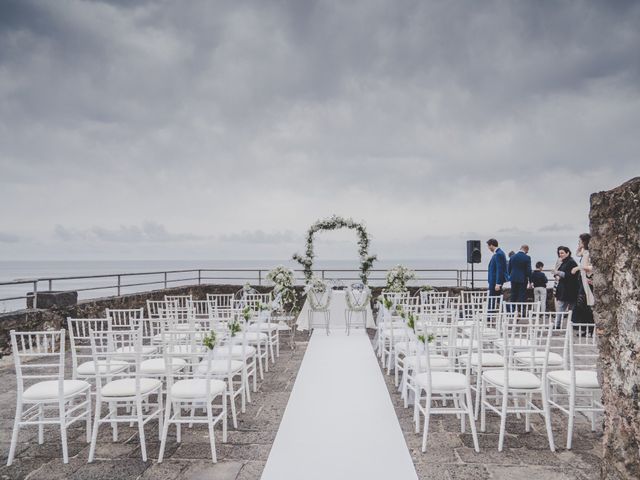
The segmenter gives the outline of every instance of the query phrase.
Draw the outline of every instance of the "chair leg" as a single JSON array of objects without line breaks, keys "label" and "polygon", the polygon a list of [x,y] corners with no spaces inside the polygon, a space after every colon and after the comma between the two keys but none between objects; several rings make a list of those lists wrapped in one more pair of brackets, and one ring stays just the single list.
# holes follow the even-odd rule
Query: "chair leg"
[{"label": "chair leg", "polygon": [[215,444],[215,440],[213,418],[212,408],[211,401],[213,400],[208,400],[207,403],[207,409],[206,407],[207,413],[208,427],[210,440],[210,444],[212,459],[212,463],[217,463],[217,458]]},{"label": "chair leg", "polygon": [[[174,408],[176,412],[175,417],[176,415],[176,420],[181,420],[182,416],[182,407],[178,401],[174,406]],[[181,443],[181,422],[176,422],[176,439],[177,443]]]},{"label": "chair leg", "polygon": [[136,400],[136,412],[139,434],[140,445],[141,447],[142,459],[145,463],[147,460],[147,456],[145,436],[143,418],[143,409],[142,411],[143,406],[141,400]]},{"label": "chair leg", "polygon": [[172,405],[171,399],[167,395],[167,403],[166,408],[164,413],[165,417],[160,439],[161,441],[158,459],[158,463],[161,463],[163,460],[166,444],[168,434],[168,430],[170,422],[170,418]]},{"label": "chair leg", "polygon": [[65,405],[64,401],[61,401],[59,407],[60,429],[62,446],[63,456],[63,463],[68,463],[68,455],[67,432],[67,426],[65,410]]},{"label": "chair leg", "polygon": [[481,432],[485,432],[486,428],[486,409],[485,405],[486,399],[486,385],[484,381],[481,381],[481,399],[480,406],[481,410],[480,412],[481,424],[480,428]]},{"label": "chair leg", "polygon": [[[466,428],[466,423],[465,414],[460,413],[461,429],[461,433],[465,434]],[[459,400],[459,404],[462,409],[467,410],[467,407],[464,394],[460,394],[459,396],[458,394]]]},{"label": "chair leg", "polygon": [[7,462],[7,466],[10,466],[13,462],[15,454],[15,449],[16,449],[22,414],[22,402],[17,403],[14,425],[13,429],[9,454]]},{"label": "chair leg", "polygon": [[[38,444],[42,445],[44,442],[44,425],[41,423],[38,426]],[[44,409],[42,404],[38,404],[38,420],[41,422],[44,420]]]},{"label": "chair leg", "polygon": [[162,389],[161,388],[158,392],[158,419],[159,435],[161,435],[163,431],[163,421],[164,407],[163,402]]},{"label": "chair leg", "polygon": [[479,446],[476,428],[475,421],[475,416],[471,406],[471,398],[472,398],[470,389],[467,389],[466,394],[466,406],[468,415],[474,444],[474,448],[477,453],[479,453]]},{"label": "chair leg", "polygon": [[[114,421],[111,422],[112,432],[112,441],[116,443],[118,436],[118,423]],[[110,417],[113,418],[117,417],[117,407],[113,402],[109,403],[109,409]]]},{"label": "chair leg", "polygon": [[232,422],[234,429],[237,429],[237,420],[235,404],[235,398],[233,386],[233,382],[230,378],[228,381],[228,393],[231,406],[232,420]]},{"label": "chair leg", "polygon": [[549,400],[548,395],[548,380],[543,382],[542,399],[542,403],[544,414],[545,420],[545,424],[547,432],[550,449],[553,452],[555,452],[555,447],[552,428],[551,423],[551,416]]},{"label": "chair leg", "polygon": [[575,416],[575,389],[570,387],[569,394],[569,414],[567,432],[567,442],[566,447],[569,451],[572,447],[572,441],[573,431]]},{"label": "chair leg", "polygon": [[[592,409],[591,413],[591,430],[593,433],[596,429],[596,414],[595,410]],[[596,397],[595,399],[596,392],[592,390],[591,394],[591,398],[590,407],[593,409],[596,407]]]},{"label": "chair leg", "polygon": [[500,429],[498,450],[500,453],[503,449],[504,441],[506,426],[506,421],[508,401],[508,392],[506,389],[502,392],[503,394],[501,411],[500,418]]},{"label": "chair leg", "polygon": [[532,400],[532,395],[527,393],[525,403],[525,407],[527,411],[525,413],[525,432],[529,433],[531,429],[530,413],[528,412],[530,404],[531,404]]},{"label": "chair leg", "polygon": [[86,442],[90,444],[91,438],[91,412],[92,410],[91,391],[90,388],[87,392],[86,397],[87,406],[86,421]]},{"label": "chair leg", "polygon": [[416,434],[420,432],[419,413],[419,404],[421,392],[421,390],[415,389],[414,390],[414,410],[413,417],[415,425],[415,432]]},{"label": "chair leg", "polygon": [[222,397],[222,410],[223,432],[223,436],[222,440],[224,444],[227,442],[228,423],[227,414],[227,405],[226,396],[223,392]]},{"label": "chair leg", "polygon": [[92,431],[92,435],[90,449],[88,459],[88,463],[93,462],[97,440],[98,431],[100,422],[101,401],[100,398],[96,398],[96,405],[94,417],[94,423]]},{"label": "chair leg", "polygon": [[424,427],[423,431],[422,448],[422,452],[426,452],[427,446],[427,441],[429,426],[430,415],[431,403],[431,393],[427,392],[426,398],[425,413]]},{"label": "chair leg", "polygon": [[476,393],[475,391],[476,402],[474,406],[474,416],[475,420],[478,420],[479,411],[481,398],[481,376],[482,372],[480,368],[478,368],[476,372]]}]

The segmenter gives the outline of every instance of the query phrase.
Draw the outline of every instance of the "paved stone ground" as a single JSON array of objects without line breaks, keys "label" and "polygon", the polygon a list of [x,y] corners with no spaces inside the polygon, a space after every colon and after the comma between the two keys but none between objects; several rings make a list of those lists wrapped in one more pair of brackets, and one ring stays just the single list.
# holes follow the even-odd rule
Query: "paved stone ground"
[{"label": "paved stone ground", "polygon": [[487,412],[486,434],[479,432],[479,420],[477,423],[480,453],[474,451],[471,433],[460,434],[460,422],[455,415],[436,415],[431,417],[427,450],[424,454],[421,450],[422,434],[415,434],[413,419],[413,407],[405,408],[394,383],[393,374],[388,376],[383,372],[404,435],[420,479],[429,480],[500,479],[536,479],[576,479],[583,480],[600,478],[600,465],[603,454],[601,419],[597,421],[598,431],[591,432],[589,420],[582,415],[578,416],[574,425],[573,447],[570,451],[565,449],[567,417],[556,411],[552,416],[552,424],[557,451],[553,453],[549,450],[544,421],[540,415],[532,416],[532,429],[529,433],[525,432],[524,417],[519,421],[515,415],[507,417],[507,432],[503,451],[498,453],[499,416]]},{"label": "paved stone ground", "polygon": [[[45,445],[37,445],[37,428],[22,429],[15,463],[10,467],[5,467],[15,410],[15,374],[12,366],[0,366],[0,446],[1,454],[0,479],[56,480],[105,479],[178,479],[255,480],[260,478],[287,403],[308,342],[306,334],[298,334],[294,352],[284,347],[277,362],[266,375],[245,414],[240,415],[238,431],[230,429],[228,443],[222,445],[220,428],[216,430],[218,464],[211,463],[207,430],[204,424],[183,429],[182,444],[175,443],[175,429],[171,430],[165,461],[160,465],[156,461],[159,444],[157,428],[153,422],[146,428],[149,462],[142,462],[136,429],[121,425],[119,441],[112,443],[110,427],[101,426],[95,463],[87,464],[89,446],[84,441],[84,428],[72,428],[69,437],[70,463],[62,464],[58,428],[45,429]],[[540,418],[532,417],[532,432],[524,433],[524,419],[509,418],[504,452],[498,453],[497,448],[499,424],[498,417],[487,414],[487,433],[479,433],[481,453],[475,454],[470,434],[459,433],[459,421],[452,415],[432,416],[427,453],[421,453],[421,434],[414,434],[411,408],[405,409],[393,383],[393,377],[384,375],[402,429],[420,478],[432,480],[445,479],[584,479],[600,478],[600,465],[602,456],[601,429],[593,434],[586,416],[576,420],[573,449],[569,452],[563,448],[566,436],[566,416],[554,413],[553,425],[558,452],[549,452],[544,425]]]},{"label": "paved stone ground", "polygon": [[156,462],[159,446],[157,423],[153,420],[146,427],[148,462],[141,461],[137,429],[120,423],[118,443],[111,442],[111,428],[105,425],[100,428],[95,462],[87,464],[89,446],[84,440],[84,427],[72,428],[69,434],[69,463],[63,465],[59,431],[56,427],[45,428],[45,444],[37,444],[37,427],[21,429],[16,459],[11,467],[6,467],[15,410],[15,372],[12,365],[0,367],[0,406],[0,446],[1,454],[0,479],[54,480],[59,479],[77,480],[94,479],[116,480],[121,479],[167,480],[178,479],[255,480],[260,478],[287,403],[308,342],[307,334],[298,334],[295,351],[283,346],[280,356],[258,386],[259,391],[252,394],[252,403],[247,406],[246,413],[239,415],[238,430],[233,430],[229,421],[228,443],[222,444],[221,428],[216,428],[217,464],[211,462],[207,425],[196,425],[191,429],[183,427],[181,444],[175,443],[175,428],[170,429],[170,438],[162,465]]}]

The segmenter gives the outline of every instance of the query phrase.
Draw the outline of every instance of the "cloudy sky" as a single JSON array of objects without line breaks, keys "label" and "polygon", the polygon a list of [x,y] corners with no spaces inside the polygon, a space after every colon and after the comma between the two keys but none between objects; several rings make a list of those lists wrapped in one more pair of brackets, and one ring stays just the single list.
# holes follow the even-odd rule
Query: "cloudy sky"
[{"label": "cloudy sky", "polygon": [[[525,242],[546,253],[562,242],[573,246],[577,235],[588,228],[589,193],[613,187],[640,173],[640,2],[583,1],[300,1],[56,1],[3,0],[0,4],[0,259],[172,259],[287,258],[304,247],[303,233],[316,219],[336,213],[365,222],[372,237],[372,250],[384,258],[455,258],[463,254],[464,239],[498,237],[509,250]],[[328,258],[356,257],[352,232],[322,234],[317,252]]]}]

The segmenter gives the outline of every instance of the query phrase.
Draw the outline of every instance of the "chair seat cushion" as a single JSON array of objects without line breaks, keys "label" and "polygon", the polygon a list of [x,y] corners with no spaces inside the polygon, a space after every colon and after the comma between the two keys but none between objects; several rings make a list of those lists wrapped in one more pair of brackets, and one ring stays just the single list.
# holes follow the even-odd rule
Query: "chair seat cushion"
[{"label": "chair seat cushion", "polygon": [[[23,393],[23,399],[28,401],[47,400],[54,400],[58,399],[58,392],[59,382],[56,380],[52,380],[48,381],[42,381],[28,387]],[[63,380],[63,396],[66,398],[76,395],[90,389],[90,385],[88,382],[81,380]]]},{"label": "chair seat cushion", "polygon": [[[430,355],[429,361],[432,369],[441,369],[450,367],[451,363],[449,359],[441,355]],[[418,358],[415,354],[407,357],[403,361],[404,365],[410,369],[414,369],[417,368],[417,364]],[[420,363],[420,367],[422,371],[426,370],[427,365],[425,356],[421,354]]]},{"label": "chair seat cushion", "polygon": [[[170,392],[171,396],[175,399],[195,399],[206,398],[206,379],[186,379],[184,380],[179,380],[172,385]],[[210,399],[225,392],[226,384],[224,381],[215,379],[210,379]]]},{"label": "chair seat cushion", "polygon": [[[116,349],[116,353],[123,355],[118,355],[119,358],[134,358],[135,354],[135,348],[130,346],[125,347],[121,347]],[[157,351],[157,346],[144,345],[141,350],[141,356],[147,356],[153,354]]]},{"label": "chair seat cushion", "polygon": [[268,336],[266,333],[260,332],[251,331],[246,333],[246,338],[248,342],[256,342],[258,341],[263,342],[267,340],[268,340]]},{"label": "chair seat cushion", "polygon": [[[509,369],[509,387],[516,389],[536,389],[541,387],[541,380],[534,374],[530,372]],[[492,384],[499,386],[504,386],[504,369],[500,369],[496,370],[491,370],[483,372],[482,377]]]},{"label": "chair seat cushion", "polygon": [[[532,363],[536,365],[542,365],[545,360],[545,351],[535,351],[532,357],[531,350],[524,350],[526,351],[515,352],[513,356],[514,360],[520,363],[527,364],[531,365]],[[562,356],[555,352],[549,352],[548,365],[552,365],[555,366],[563,364],[563,360]]]},{"label": "chair seat cushion", "polygon": [[[140,372],[146,375],[164,375],[166,372],[166,364],[164,358],[155,358],[142,361],[140,365]],[[177,372],[185,366],[187,362],[183,359],[179,358],[171,358],[171,367],[173,372]]]},{"label": "chair seat cushion", "polygon": [[[431,371],[431,392],[444,392],[465,390],[468,385],[466,376],[461,373],[454,372]],[[429,388],[429,380],[428,373],[421,373],[414,378],[414,382],[419,386],[426,388]]]},{"label": "chair seat cushion", "polygon": [[[244,346],[244,358],[243,355],[243,345],[233,345],[231,349],[231,357],[234,359],[239,359],[243,360],[251,358],[256,354],[256,348],[250,345]],[[219,357],[226,358],[228,357],[229,350],[225,347],[223,347],[218,354]]]},{"label": "chair seat cushion", "polygon": [[[107,365],[106,361],[99,362],[99,370],[101,374],[112,373],[120,373],[125,370],[129,367],[129,363],[125,361],[117,360],[110,360]],[[77,374],[85,376],[89,376],[96,375],[96,369],[94,361],[85,362],[78,366],[77,370]]]},{"label": "chair seat cushion", "polygon": [[[109,382],[101,388],[102,397],[131,397],[136,395],[136,380],[133,378],[126,378],[122,379],[119,379]],[[160,380],[149,378],[140,378],[140,393],[143,395],[147,394],[161,387],[162,383]]]},{"label": "chair seat cushion", "polygon": [[[229,371],[232,373],[236,373],[240,372],[245,364],[243,361],[222,359],[211,360],[210,366],[211,372],[214,375],[226,375]],[[201,361],[198,365],[197,372],[204,375],[207,371],[207,365],[208,361],[206,359]]]},{"label": "chair seat cushion", "polygon": [[[518,349],[527,348],[531,348],[531,342],[529,339],[521,338],[516,338],[509,341],[509,346]],[[504,339],[498,338],[493,342],[496,347],[500,348],[504,348]]]},{"label": "chair seat cushion", "polygon": [[[504,360],[503,356],[495,353],[489,352],[483,352],[481,356],[482,367],[499,367],[504,366]],[[471,365],[475,367],[479,366],[479,361],[480,359],[477,353],[472,353],[471,358]],[[467,355],[463,355],[458,358],[460,362],[466,365],[468,359]]]},{"label": "chair seat cushion", "polygon": [[[600,388],[596,371],[577,370],[575,371],[576,377],[576,387],[588,389],[596,389]],[[547,374],[549,380],[569,386],[571,383],[571,371],[567,370],[560,370],[556,371],[552,371]]]}]

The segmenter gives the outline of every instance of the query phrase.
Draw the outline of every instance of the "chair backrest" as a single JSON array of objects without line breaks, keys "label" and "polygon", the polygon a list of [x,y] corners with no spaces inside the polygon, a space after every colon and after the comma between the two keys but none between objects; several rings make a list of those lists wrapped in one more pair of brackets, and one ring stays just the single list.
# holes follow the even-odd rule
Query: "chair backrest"
[{"label": "chair backrest", "polygon": [[537,322],[535,317],[531,316],[524,319],[514,315],[503,320],[502,327],[503,331],[502,340],[502,354],[507,368],[503,368],[505,385],[509,386],[509,370],[525,370],[536,373],[541,373],[544,379],[548,368],[548,355],[543,355],[543,363],[517,361],[515,355],[524,351],[525,358],[534,359],[537,353],[548,351],[551,337],[552,324],[545,322]]},{"label": "chair backrest", "polygon": [[144,318],[144,308],[132,309],[111,309],[107,308],[105,311],[105,315],[109,322],[109,328],[116,329],[132,329],[136,328],[142,318]]},{"label": "chair backrest", "polygon": [[193,295],[165,295],[164,299],[169,302],[173,302],[177,308],[187,308],[189,303],[193,300]]},{"label": "chair backrest", "polygon": [[350,286],[346,289],[345,294],[345,298],[346,304],[348,309],[353,310],[365,310],[370,301],[371,295],[369,288],[365,286],[361,288],[360,287],[354,288]]},{"label": "chair backrest", "polygon": [[147,300],[147,317],[151,319],[166,318],[174,309],[174,302],[163,300]]},{"label": "chair backrest", "polygon": [[232,309],[232,302],[234,298],[234,294],[213,294],[207,293],[206,297],[208,301],[213,302],[213,303],[217,309]]},{"label": "chair backrest", "polygon": [[488,290],[462,290],[460,293],[460,299],[461,303],[470,304],[474,304],[478,303],[483,304],[488,297]]},{"label": "chair backrest", "polygon": [[550,353],[558,355],[563,358],[561,363],[550,363],[547,357],[548,369],[556,368],[565,370],[569,368],[569,336],[566,331],[570,328],[572,313],[571,311],[565,312],[543,312],[539,311],[530,313],[531,322],[538,324],[546,324],[550,326],[550,330],[548,342],[548,347],[545,351],[548,358]]},{"label": "chair backrest", "polygon": [[78,366],[85,362],[91,361],[93,358],[90,339],[92,331],[105,331],[109,329],[109,319],[103,318],[76,319],[68,317],[67,322],[69,333],[71,348],[72,360],[73,378],[77,378],[77,370]]},{"label": "chair backrest", "polygon": [[420,297],[423,303],[427,304],[432,303],[444,304],[444,299],[450,296],[448,291],[427,290],[427,291],[420,291]]},{"label": "chair backrest", "polygon": [[25,389],[25,382],[29,384],[47,380],[58,380],[58,396],[63,397],[65,337],[65,329],[59,330],[23,332],[10,331],[12,348],[17,380],[17,395],[20,400]]},{"label": "chair backrest", "polygon": [[574,383],[576,371],[587,370],[592,371],[597,370],[597,364],[599,355],[596,330],[594,324],[590,323],[583,324],[575,323],[570,323],[570,328],[567,329],[567,336],[568,336],[570,368]]},{"label": "chair backrest", "polygon": [[393,304],[401,303],[405,303],[405,300],[409,298],[409,291],[398,292],[386,291],[382,291],[381,295],[385,299],[389,299]]},{"label": "chair backrest", "polygon": [[114,361],[127,361],[132,368],[124,375],[135,378],[135,390],[136,396],[140,395],[141,390],[140,386],[141,370],[140,366],[145,357],[143,353],[143,332],[141,327],[131,330],[114,330],[92,331],[90,337],[93,360],[95,365],[99,365],[102,368],[96,368],[96,393],[99,395],[103,385],[112,379]]},{"label": "chair backrest", "polygon": [[500,311],[506,313],[512,314],[520,318],[525,318],[529,317],[532,312],[537,312],[541,310],[539,302],[519,302],[503,301],[500,306]]},{"label": "chair backrest", "polygon": [[327,289],[323,292],[319,292],[314,289],[310,289],[307,294],[309,299],[309,305],[310,309],[315,311],[319,310],[323,310],[329,307],[332,295],[332,289]]}]

